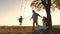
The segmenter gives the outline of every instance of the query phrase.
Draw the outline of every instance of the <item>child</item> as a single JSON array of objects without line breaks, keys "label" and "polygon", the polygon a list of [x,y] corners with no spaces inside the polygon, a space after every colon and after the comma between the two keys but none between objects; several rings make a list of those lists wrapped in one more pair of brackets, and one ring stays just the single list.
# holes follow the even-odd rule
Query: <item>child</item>
[{"label": "child", "polygon": [[47,18],[45,17],[44,16],[42,20],[43,24],[42,26],[38,25],[37,25],[35,30],[39,31],[40,30],[46,30],[47,28],[46,24],[47,22]]},{"label": "child", "polygon": [[46,22],[47,24],[47,18],[43,16],[43,19],[42,20],[44,29],[47,29]]},{"label": "child", "polygon": [[20,16],[19,21],[20,25],[22,25],[22,18],[23,20],[22,16]]}]

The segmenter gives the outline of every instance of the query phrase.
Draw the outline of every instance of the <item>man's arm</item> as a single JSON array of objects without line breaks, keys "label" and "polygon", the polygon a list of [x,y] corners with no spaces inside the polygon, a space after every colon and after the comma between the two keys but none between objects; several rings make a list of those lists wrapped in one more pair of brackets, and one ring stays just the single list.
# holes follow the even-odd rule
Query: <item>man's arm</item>
[{"label": "man's arm", "polygon": [[32,18],[31,16],[30,21]]},{"label": "man's arm", "polygon": [[41,18],[43,17],[39,15]]},{"label": "man's arm", "polygon": [[31,20],[33,17],[33,16],[29,19]]},{"label": "man's arm", "polygon": [[37,15],[42,18],[42,15],[41,17],[38,13]]}]

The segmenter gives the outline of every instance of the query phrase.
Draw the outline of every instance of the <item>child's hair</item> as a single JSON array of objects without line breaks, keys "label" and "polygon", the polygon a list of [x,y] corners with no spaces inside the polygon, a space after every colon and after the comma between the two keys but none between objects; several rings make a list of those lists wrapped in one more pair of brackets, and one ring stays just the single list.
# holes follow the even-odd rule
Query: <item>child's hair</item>
[{"label": "child's hair", "polygon": [[47,18],[43,16],[43,20],[42,18],[43,23],[46,23],[47,22]]},{"label": "child's hair", "polygon": [[21,16],[20,16],[21,18],[23,17]]}]

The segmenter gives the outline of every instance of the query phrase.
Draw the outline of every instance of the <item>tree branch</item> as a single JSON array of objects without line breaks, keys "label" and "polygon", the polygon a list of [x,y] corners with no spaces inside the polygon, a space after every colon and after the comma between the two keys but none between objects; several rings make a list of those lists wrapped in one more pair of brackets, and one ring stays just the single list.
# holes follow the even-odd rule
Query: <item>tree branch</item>
[{"label": "tree branch", "polygon": [[51,6],[51,0],[48,0],[48,5]]},{"label": "tree branch", "polygon": [[47,6],[46,1],[47,0],[41,0],[43,5],[46,7]]}]

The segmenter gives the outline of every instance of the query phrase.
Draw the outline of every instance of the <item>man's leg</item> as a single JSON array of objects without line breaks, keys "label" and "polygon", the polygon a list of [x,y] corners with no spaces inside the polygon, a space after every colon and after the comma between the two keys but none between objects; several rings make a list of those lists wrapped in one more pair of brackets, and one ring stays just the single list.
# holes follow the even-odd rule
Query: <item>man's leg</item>
[{"label": "man's leg", "polygon": [[35,28],[35,22],[33,20],[33,31]]},{"label": "man's leg", "polygon": [[36,22],[36,27],[38,24],[36,20]]}]

